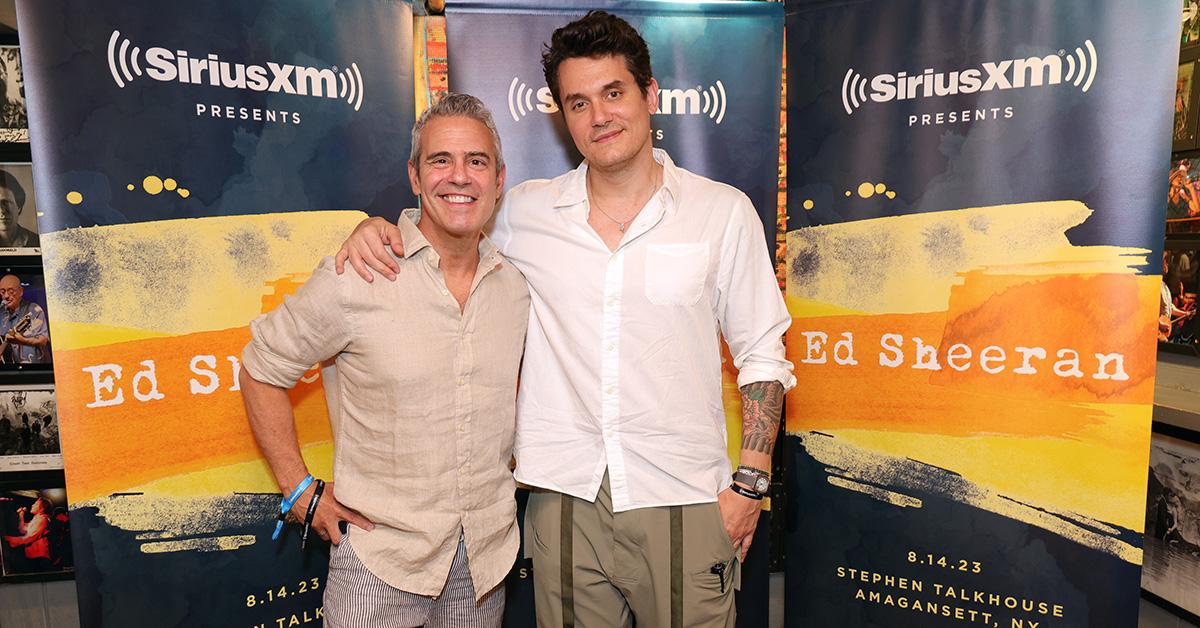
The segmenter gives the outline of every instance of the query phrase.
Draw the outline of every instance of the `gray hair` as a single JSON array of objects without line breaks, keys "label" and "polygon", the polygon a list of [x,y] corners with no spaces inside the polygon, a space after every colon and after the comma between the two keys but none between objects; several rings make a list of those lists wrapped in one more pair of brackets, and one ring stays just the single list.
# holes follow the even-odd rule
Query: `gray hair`
[{"label": "gray hair", "polygon": [[420,157],[420,140],[422,130],[429,120],[436,117],[465,117],[479,121],[487,127],[493,139],[496,161],[496,172],[500,171],[504,165],[501,140],[490,111],[486,107],[477,97],[463,93],[448,93],[438,103],[424,111],[413,126],[410,162],[416,164]]}]

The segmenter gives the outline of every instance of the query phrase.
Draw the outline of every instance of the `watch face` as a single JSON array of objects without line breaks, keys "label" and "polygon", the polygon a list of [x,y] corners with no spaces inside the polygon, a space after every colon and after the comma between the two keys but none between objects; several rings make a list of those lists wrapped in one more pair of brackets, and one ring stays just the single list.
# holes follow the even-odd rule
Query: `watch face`
[{"label": "watch face", "polygon": [[759,477],[755,482],[754,486],[754,490],[759,493],[766,494],[769,488],[769,479],[765,477]]}]

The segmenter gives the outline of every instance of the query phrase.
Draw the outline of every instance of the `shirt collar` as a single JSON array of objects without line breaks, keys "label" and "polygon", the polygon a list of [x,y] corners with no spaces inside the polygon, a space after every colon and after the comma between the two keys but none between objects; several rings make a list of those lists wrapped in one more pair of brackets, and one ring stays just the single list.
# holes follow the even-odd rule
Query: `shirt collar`
[{"label": "shirt collar", "polygon": [[[425,248],[430,250],[432,263],[436,265],[440,259],[439,256],[417,226],[421,218],[421,210],[417,208],[409,208],[402,211],[397,223],[401,233],[405,259],[409,259]],[[482,234],[479,245],[480,267],[484,267],[488,263],[497,264],[504,259],[498,248],[486,234]]]},{"label": "shirt collar", "polygon": [[396,223],[400,229],[405,260],[411,258],[424,249],[432,247],[421,231],[417,228],[416,224],[420,219],[420,209],[405,209]]},{"label": "shirt collar", "polygon": [[[587,199],[587,190],[586,177],[588,165],[586,160],[575,169],[566,174],[558,195],[553,204],[555,208],[564,208],[581,203]],[[680,181],[680,170],[673,162],[666,151],[660,148],[652,148],[652,155],[656,162],[663,166],[663,185],[669,197],[664,204],[668,208],[673,209],[679,197]]]}]

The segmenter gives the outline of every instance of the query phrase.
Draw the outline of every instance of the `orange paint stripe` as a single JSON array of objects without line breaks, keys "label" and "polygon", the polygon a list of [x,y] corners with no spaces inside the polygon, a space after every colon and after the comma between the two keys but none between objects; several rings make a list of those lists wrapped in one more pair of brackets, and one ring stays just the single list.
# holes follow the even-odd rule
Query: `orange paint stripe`
[{"label": "orange paint stripe", "polygon": [[[238,357],[249,338],[248,327],[137,341],[73,351],[56,352],[57,391],[62,430],[62,445],[69,491],[77,501],[128,489],[159,478],[258,458],[259,454],[243,410],[240,393],[228,390],[234,383],[231,365],[226,356]],[[302,446],[331,439],[323,393],[319,382],[299,385],[291,394],[297,417],[297,429]],[[101,391],[101,399],[112,399],[120,389],[124,403],[105,407],[86,407],[97,400],[92,375],[82,369],[105,364],[120,365],[123,374],[112,391]],[[209,377],[193,373],[188,364],[195,355],[215,355],[220,386],[211,394],[192,393],[191,382],[208,386]],[[161,399],[141,401],[134,396],[133,381],[144,360],[153,360]],[[138,388],[143,395],[151,389],[145,377]]]}]

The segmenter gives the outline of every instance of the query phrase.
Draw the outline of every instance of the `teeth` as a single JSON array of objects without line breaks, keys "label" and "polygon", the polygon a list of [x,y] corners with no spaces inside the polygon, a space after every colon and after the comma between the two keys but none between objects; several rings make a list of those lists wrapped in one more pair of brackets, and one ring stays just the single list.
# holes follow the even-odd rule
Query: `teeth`
[{"label": "teeth", "polygon": [[455,203],[467,203],[472,202],[475,200],[473,197],[462,195],[445,195],[443,198],[450,202]]}]

